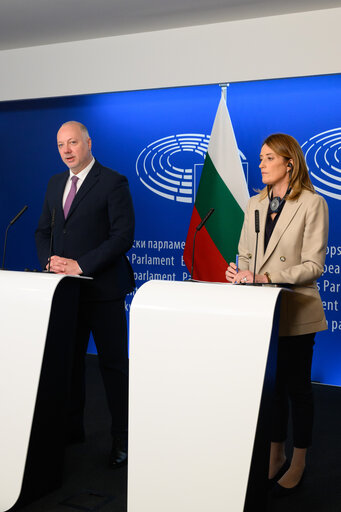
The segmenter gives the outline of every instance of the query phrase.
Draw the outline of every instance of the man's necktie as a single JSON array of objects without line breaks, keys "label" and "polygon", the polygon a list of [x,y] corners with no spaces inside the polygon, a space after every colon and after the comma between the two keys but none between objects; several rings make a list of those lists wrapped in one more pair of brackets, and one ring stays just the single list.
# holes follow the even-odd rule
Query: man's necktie
[{"label": "man's necktie", "polygon": [[77,181],[80,179],[76,176],[73,176],[71,179],[72,182],[71,187],[65,202],[64,209],[64,215],[65,219],[67,218],[71,205],[77,192]]}]

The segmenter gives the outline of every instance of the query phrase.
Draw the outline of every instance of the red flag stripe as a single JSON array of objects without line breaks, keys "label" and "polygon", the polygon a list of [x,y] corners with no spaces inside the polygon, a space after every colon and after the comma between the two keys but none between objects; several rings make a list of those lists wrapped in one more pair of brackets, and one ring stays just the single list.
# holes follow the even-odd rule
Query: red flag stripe
[{"label": "red flag stripe", "polygon": [[[197,233],[195,244],[194,267],[193,278],[199,280],[218,282],[226,282],[225,276],[225,272],[227,268],[227,263],[215,245],[204,225],[204,227]],[[202,220],[195,206],[194,206],[186,242],[184,253],[184,261],[189,271],[191,271],[193,241],[196,228]],[[205,270],[200,272],[200,269],[204,269]]]}]

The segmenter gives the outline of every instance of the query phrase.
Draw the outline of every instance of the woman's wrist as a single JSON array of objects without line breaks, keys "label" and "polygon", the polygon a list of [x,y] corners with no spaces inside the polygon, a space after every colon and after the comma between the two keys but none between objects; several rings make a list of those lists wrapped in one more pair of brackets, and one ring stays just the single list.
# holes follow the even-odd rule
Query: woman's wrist
[{"label": "woman's wrist", "polygon": [[264,282],[271,283],[272,283],[271,277],[269,273],[267,272],[264,273],[264,274],[266,281]]},{"label": "woman's wrist", "polygon": [[264,274],[257,274],[256,277],[256,282],[261,284],[265,284],[269,283],[267,276]]}]

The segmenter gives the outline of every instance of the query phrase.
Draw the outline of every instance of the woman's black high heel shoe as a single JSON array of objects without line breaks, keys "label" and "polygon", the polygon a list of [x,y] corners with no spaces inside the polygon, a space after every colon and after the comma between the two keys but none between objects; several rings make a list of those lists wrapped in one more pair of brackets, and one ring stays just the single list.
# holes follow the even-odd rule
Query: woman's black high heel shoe
[{"label": "woman's black high heel shoe", "polygon": [[289,468],[290,467],[290,463],[287,458],[286,460],[279,470],[277,472],[273,478],[269,479],[268,480],[268,489],[272,489],[280,478],[284,475]]},{"label": "woman's black high heel shoe", "polygon": [[304,471],[299,481],[295,486],[288,488],[281,486],[277,481],[271,492],[271,494],[274,498],[278,498],[288,496],[293,494],[297,491],[301,484],[303,480],[305,475],[305,471]]}]

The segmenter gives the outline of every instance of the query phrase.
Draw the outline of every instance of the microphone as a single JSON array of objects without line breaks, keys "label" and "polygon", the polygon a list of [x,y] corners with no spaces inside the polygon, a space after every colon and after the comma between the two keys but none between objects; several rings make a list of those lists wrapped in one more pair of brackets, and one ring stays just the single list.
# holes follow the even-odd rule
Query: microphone
[{"label": "microphone", "polygon": [[255,232],[258,234],[260,232],[259,219],[259,210],[255,210]]},{"label": "microphone", "polygon": [[52,211],[51,217],[51,221],[50,230],[51,231],[50,236],[49,256],[48,263],[48,268],[47,272],[51,273],[50,272],[50,262],[52,254],[53,236],[54,227],[55,223],[55,215],[56,211],[55,206]]},{"label": "microphone", "polygon": [[190,280],[194,279],[193,278],[194,261],[195,251],[195,242],[197,233],[201,230],[204,225],[207,221],[214,211],[214,208],[211,208],[207,213],[203,219],[196,228],[194,236],[193,242],[192,259],[191,272]]},{"label": "microphone", "polygon": [[211,208],[207,213],[203,220],[202,220],[198,226],[197,225],[196,231],[200,231],[201,229],[204,225],[208,219],[212,214],[214,212],[214,208]]},{"label": "microphone", "polygon": [[259,210],[255,210],[255,224],[256,242],[255,252],[254,267],[253,280],[253,284],[255,284],[256,265],[257,256],[258,240],[258,235],[260,231],[259,212]]},{"label": "microphone", "polygon": [[28,208],[28,207],[26,204],[15,217],[10,221],[9,226],[13,225],[20,217]]},{"label": "microphone", "polygon": [[7,242],[7,236],[9,228],[16,222],[27,209],[28,207],[26,204],[15,217],[11,220],[6,229],[5,236],[5,238],[3,252],[2,266],[1,269],[4,270],[5,259]]}]

